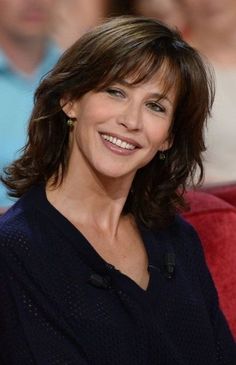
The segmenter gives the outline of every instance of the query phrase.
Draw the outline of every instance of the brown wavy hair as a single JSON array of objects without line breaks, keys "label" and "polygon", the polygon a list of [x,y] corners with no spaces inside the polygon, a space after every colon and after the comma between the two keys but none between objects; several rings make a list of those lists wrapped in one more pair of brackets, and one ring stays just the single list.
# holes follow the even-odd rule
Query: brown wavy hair
[{"label": "brown wavy hair", "polygon": [[157,20],[141,17],[123,16],[108,20],[83,36],[63,54],[54,68],[42,81],[35,94],[35,103],[28,127],[28,140],[20,158],[7,167],[2,180],[9,189],[9,196],[20,197],[33,185],[45,182],[52,178],[55,185],[61,183],[66,172],[69,156],[69,129],[67,125],[67,117],[61,108],[60,101],[65,96],[72,100],[78,99],[91,90],[98,90],[120,80],[132,77],[133,83],[138,84],[146,81],[163,68],[162,77],[165,92],[174,87],[176,91],[176,102],[170,134],[173,141],[172,147],[167,151],[165,160],[161,160],[158,153],[149,164],[137,171],[124,208],[124,213],[132,213],[137,221],[141,222],[147,227],[157,228],[165,225],[175,213],[185,206],[183,194],[189,181],[194,177],[197,166],[200,172],[198,184],[203,176],[202,153],[205,149],[203,134],[204,126],[211,109],[214,93],[214,89],[210,70],[198,53],[183,40],[177,31],[168,28]]}]

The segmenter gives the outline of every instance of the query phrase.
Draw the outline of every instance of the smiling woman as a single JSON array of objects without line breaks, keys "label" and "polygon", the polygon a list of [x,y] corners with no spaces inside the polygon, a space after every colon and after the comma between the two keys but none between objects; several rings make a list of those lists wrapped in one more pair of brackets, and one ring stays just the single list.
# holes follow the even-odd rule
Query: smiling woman
[{"label": "smiling woman", "polygon": [[8,167],[3,180],[12,195],[21,199],[0,219],[0,320],[3,324],[0,336],[0,359],[8,365],[47,364],[133,365],[176,364],[206,365],[233,364],[235,357],[235,345],[218,303],[217,294],[204,260],[200,242],[194,230],[177,213],[185,206],[183,195],[187,182],[194,174],[197,166],[203,174],[201,154],[204,150],[203,129],[212,105],[213,87],[209,70],[195,50],[182,40],[179,34],[155,20],[136,17],[119,17],[108,21],[88,33],[66,51],[50,74],[43,80],[35,95],[35,103],[28,129],[28,140],[21,157]]},{"label": "smiling woman", "polygon": [[[213,97],[211,78],[199,55],[175,33],[157,22],[146,19],[124,17],[108,22],[85,35],[65,53],[58,64],[37,90],[35,97],[36,103],[29,126],[29,141],[22,158],[14,163],[8,170],[8,176],[5,180],[13,196],[19,197],[33,185],[50,180],[55,185],[63,181],[72,160],[70,156],[74,135],[67,127],[67,119],[73,116],[67,112],[69,106],[84,105],[92,95],[97,105],[84,108],[72,119],[76,121],[84,112],[90,119],[90,113],[95,114],[117,111],[124,119],[124,108],[131,107],[127,116],[135,122],[135,112],[139,116],[138,120],[144,117],[143,113],[149,109],[153,102],[161,107],[170,94],[172,106],[168,112],[172,120],[168,133],[170,148],[173,141],[173,146],[166,151],[164,164],[157,153],[147,166],[139,170],[132,181],[132,187],[129,191],[126,207],[138,219],[150,227],[161,227],[171,219],[178,209],[184,206],[182,195],[188,177],[192,177],[198,164],[202,175],[201,152],[205,150],[202,129],[210,110]],[[123,103],[113,103],[114,98],[104,100],[104,91],[122,96],[132,87],[132,101],[130,93],[125,100],[130,100]],[[156,95],[141,95],[145,100],[140,103],[147,106],[140,112],[140,108],[133,107],[134,101],[133,91],[135,90],[135,103],[137,104],[136,94],[144,93],[144,89],[148,90],[150,85]],[[133,135],[121,123],[115,130],[121,137]],[[118,123],[112,124],[100,132],[111,132]],[[167,112],[158,114],[158,120],[163,120],[163,115],[167,116]],[[100,98],[108,106],[100,105]],[[119,90],[110,88],[117,84]],[[121,84],[127,88],[120,91]],[[75,132],[81,123],[76,123]],[[158,82],[155,86],[155,78]],[[124,100],[121,96],[118,100]]]},{"label": "smiling woman", "polygon": [[169,132],[172,120],[174,101],[174,92],[168,92],[168,96],[162,96],[162,88],[160,84],[161,74],[157,73],[151,80],[134,85],[130,82],[118,82],[99,91],[92,91],[75,100],[66,102],[61,108],[70,119],[76,121],[71,138],[69,168],[77,175],[81,174],[86,176],[88,167],[105,178],[117,178],[122,179],[126,176],[125,181],[130,185],[133,180],[137,170],[147,165],[158,152],[169,148]]}]

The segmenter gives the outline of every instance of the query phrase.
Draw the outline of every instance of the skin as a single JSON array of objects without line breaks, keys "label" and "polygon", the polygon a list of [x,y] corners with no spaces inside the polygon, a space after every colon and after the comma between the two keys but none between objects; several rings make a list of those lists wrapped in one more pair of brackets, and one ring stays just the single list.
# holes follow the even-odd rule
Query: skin
[{"label": "skin", "polygon": [[[159,88],[156,87],[156,82],[152,81],[137,87],[130,86],[129,84],[115,84],[101,92],[92,92],[88,93],[79,100],[69,104],[69,116],[77,121],[73,134],[71,158],[71,167],[81,172],[81,166],[78,167],[77,158],[85,160],[93,170],[104,176],[112,178],[125,178],[131,182],[135,174],[138,169],[144,166],[154,157],[158,150],[162,150],[167,149],[168,145],[167,141],[169,128],[171,123],[172,113],[171,103],[166,100],[158,101],[156,94],[160,94]],[[134,145],[139,145],[140,147],[135,148],[129,156],[125,156],[112,152],[109,148],[105,148],[102,142],[101,134],[114,135],[122,140],[129,139],[133,140]]]},{"label": "skin", "polygon": [[191,26],[195,28],[200,27],[204,27],[205,30],[214,28],[216,32],[219,27],[224,28],[230,25],[235,24],[236,10],[236,5],[235,0],[180,0],[179,2],[184,6],[187,14],[191,21]]},{"label": "skin", "polygon": [[186,27],[186,20],[181,8],[179,5],[178,1],[174,0],[137,0],[133,3],[135,3],[135,7],[137,14],[138,14],[150,17],[155,17],[168,25],[173,27],[177,27],[181,32],[184,32]]},{"label": "skin", "polygon": [[0,0],[0,46],[1,48],[7,56],[13,68],[26,76],[31,76],[43,58],[46,43],[49,36],[49,30],[52,13],[54,9],[55,0]]},{"label": "skin", "polygon": [[228,68],[235,68],[236,62],[236,26],[235,28],[236,20],[236,4],[235,0],[178,0],[182,7],[182,8],[186,15],[189,25],[189,33],[187,39],[190,43],[210,59],[210,61],[221,67]]},{"label": "skin", "polygon": [[[65,216],[80,230],[92,245],[95,250],[107,261],[137,282],[141,287],[146,288],[148,284],[147,257],[142,240],[132,216],[122,216],[122,211],[134,177],[137,170],[148,163],[156,154],[160,150],[167,150],[170,146],[169,130],[172,122],[174,99],[174,93],[170,91],[165,99],[158,100],[157,94],[163,94],[159,75],[155,75],[150,81],[137,86],[131,86],[127,79],[125,83],[117,83],[99,92],[89,92],[80,99],[66,102],[62,100],[63,109],[67,116],[75,121],[70,138],[70,155],[68,171],[61,186],[52,189],[49,182],[46,189],[47,197],[50,203]],[[108,142],[104,142],[101,134],[116,136],[124,140],[128,138],[138,147],[127,153]]]},{"label": "skin", "polygon": [[65,49],[69,47],[87,31],[101,22],[106,16],[109,9],[109,0],[59,0],[55,11],[53,26],[53,36],[61,48]]},{"label": "skin", "polygon": [[53,0],[0,0],[0,30],[6,34],[10,37],[17,38],[20,42],[20,40],[25,39],[43,37],[47,34],[49,27],[50,19],[52,11],[52,6],[55,1]]}]

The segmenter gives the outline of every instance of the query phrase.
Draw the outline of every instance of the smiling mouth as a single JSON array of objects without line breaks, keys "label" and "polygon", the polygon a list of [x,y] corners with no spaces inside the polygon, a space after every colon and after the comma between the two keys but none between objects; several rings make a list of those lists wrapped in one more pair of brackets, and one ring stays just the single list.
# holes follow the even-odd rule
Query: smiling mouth
[{"label": "smiling mouth", "polygon": [[101,134],[101,136],[104,140],[109,142],[114,145],[125,150],[130,150],[130,151],[134,150],[137,146],[136,146],[133,144],[132,144],[120,139],[121,138],[114,137],[110,135],[105,134]]}]

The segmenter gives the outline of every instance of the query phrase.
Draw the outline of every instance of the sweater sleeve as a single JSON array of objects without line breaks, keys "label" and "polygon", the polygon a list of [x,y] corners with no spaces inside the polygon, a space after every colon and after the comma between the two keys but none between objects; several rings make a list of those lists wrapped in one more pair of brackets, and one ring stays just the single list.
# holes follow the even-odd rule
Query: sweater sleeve
[{"label": "sweater sleeve", "polygon": [[[24,262],[23,254],[20,247],[22,240],[27,238],[23,232],[19,230],[17,232],[12,226],[7,228],[5,226],[0,228],[0,365],[25,365],[40,364],[45,365],[54,364],[63,365],[67,364],[74,365],[87,365],[88,363],[81,349],[62,336],[56,326],[52,328],[47,312],[40,310],[36,313],[37,317],[33,318],[34,314],[29,305],[33,305],[28,300],[31,294],[28,284],[28,274]],[[20,295],[27,287],[29,296]]]},{"label": "sweater sleeve", "polygon": [[21,325],[17,311],[16,305],[11,291],[10,284],[11,277],[6,274],[6,268],[5,263],[0,256],[0,359],[0,363],[4,365],[18,365],[22,364],[29,365],[38,363],[34,361],[33,356],[27,343],[27,340]]},{"label": "sweater sleeve", "polygon": [[193,240],[195,243],[194,247],[193,262],[196,267],[200,285],[213,328],[216,347],[217,355],[216,353],[217,360],[217,364],[222,365],[236,365],[236,345],[226,320],[219,306],[218,294],[216,289],[212,278],[206,263],[201,243],[199,238],[195,230],[191,228],[191,233]]}]

